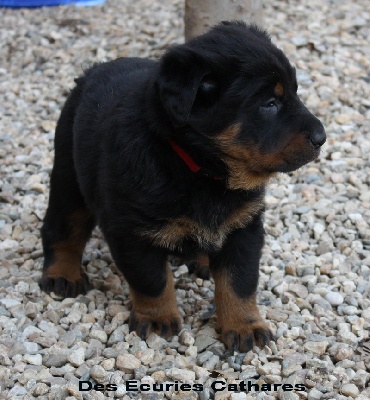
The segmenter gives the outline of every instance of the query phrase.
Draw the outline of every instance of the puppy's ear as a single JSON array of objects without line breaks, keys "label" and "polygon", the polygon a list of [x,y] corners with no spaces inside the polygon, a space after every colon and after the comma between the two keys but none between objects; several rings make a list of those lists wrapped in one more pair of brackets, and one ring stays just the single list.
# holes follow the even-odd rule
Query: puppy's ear
[{"label": "puppy's ear", "polygon": [[171,50],[162,57],[158,80],[158,85],[160,98],[163,105],[173,124],[177,127],[181,127],[185,125],[189,117],[200,86],[203,79],[207,74],[206,67],[199,57],[189,50],[179,47]]}]

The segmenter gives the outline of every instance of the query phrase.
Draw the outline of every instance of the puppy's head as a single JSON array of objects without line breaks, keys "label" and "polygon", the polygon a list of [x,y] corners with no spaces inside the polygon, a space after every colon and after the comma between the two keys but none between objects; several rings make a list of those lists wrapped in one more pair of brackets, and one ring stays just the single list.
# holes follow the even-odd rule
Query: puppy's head
[{"label": "puppy's head", "polygon": [[239,22],[223,22],[204,35],[194,39],[187,43],[170,49],[162,58],[158,80],[159,93],[162,104],[174,127],[174,135],[181,135],[192,144],[204,140],[209,142],[226,165],[230,175],[231,186],[245,188],[257,186],[274,173],[293,171],[317,157],[326,138],[324,129],[320,121],[307,110],[297,95],[297,83],[295,71],[281,50],[271,43],[269,36],[259,28]]}]

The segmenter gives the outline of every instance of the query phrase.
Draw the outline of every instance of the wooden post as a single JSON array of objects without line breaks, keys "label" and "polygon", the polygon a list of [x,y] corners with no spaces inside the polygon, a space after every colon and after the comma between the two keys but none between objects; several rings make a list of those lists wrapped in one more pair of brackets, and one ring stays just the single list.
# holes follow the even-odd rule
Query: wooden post
[{"label": "wooden post", "polygon": [[192,38],[206,32],[211,27],[221,21],[226,20],[241,20],[259,25],[261,25],[263,21],[261,0],[185,0],[185,40],[187,41]]}]

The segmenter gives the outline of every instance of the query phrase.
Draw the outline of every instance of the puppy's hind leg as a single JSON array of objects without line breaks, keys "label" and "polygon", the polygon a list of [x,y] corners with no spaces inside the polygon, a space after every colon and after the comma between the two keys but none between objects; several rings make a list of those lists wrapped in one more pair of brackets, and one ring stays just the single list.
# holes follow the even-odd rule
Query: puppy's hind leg
[{"label": "puppy's hind leg", "polygon": [[40,287],[46,292],[53,292],[62,297],[74,297],[87,291],[89,287],[87,277],[81,267],[82,252],[95,224],[94,218],[87,208],[79,188],[74,168],[73,155],[72,130],[75,108],[78,101],[78,94],[75,89],[68,99],[63,109],[56,129],[55,140],[55,156],[54,165],[51,176],[51,184],[49,203],[41,233],[44,253],[44,264]]},{"label": "puppy's hind leg", "polygon": [[209,258],[207,254],[203,253],[201,253],[194,259],[184,261],[187,265],[190,273],[194,273],[198,278],[205,279],[210,279]]}]

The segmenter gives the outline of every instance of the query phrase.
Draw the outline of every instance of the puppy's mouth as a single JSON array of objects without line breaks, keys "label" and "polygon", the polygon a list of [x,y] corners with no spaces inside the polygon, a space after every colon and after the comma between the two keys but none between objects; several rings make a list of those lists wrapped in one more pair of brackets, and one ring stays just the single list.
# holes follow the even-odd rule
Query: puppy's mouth
[{"label": "puppy's mouth", "polygon": [[308,163],[313,161],[319,157],[322,144],[326,141],[321,139],[320,143],[316,143],[307,135],[302,134],[300,135],[296,135],[294,139],[286,144],[283,149],[274,154],[263,157],[266,162],[265,167],[272,172],[291,172],[298,169]]},{"label": "puppy's mouth", "polygon": [[272,168],[271,172],[290,172],[294,171],[311,162],[319,158],[320,154],[320,148],[316,148],[309,151],[296,154],[290,154],[281,158],[281,165],[276,165]]},{"label": "puppy's mouth", "polygon": [[282,172],[291,172],[318,158],[320,154],[320,147],[306,146],[304,150],[297,151],[297,149],[287,145],[283,150],[277,153],[264,154],[258,151],[253,152],[249,151],[237,154],[229,153],[227,154],[228,158],[239,164],[252,173],[259,174]]},{"label": "puppy's mouth", "polygon": [[308,163],[316,159],[319,155],[321,146],[314,143],[305,135],[296,135],[293,140],[291,140],[280,147],[280,149],[274,152],[266,152],[262,150],[260,146],[254,145],[250,143],[237,143],[230,140],[223,140],[220,144],[220,148],[223,154],[222,158],[229,169],[228,186],[233,189],[242,189],[247,190],[262,186],[273,176],[277,173],[288,173],[296,170]]},{"label": "puppy's mouth", "polygon": [[283,160],[283,163],[271,171],[272,172],[278,172],[287,173],[292,172],[302,167],[315,159],[314,157],[313,159],[294,161],[293,163],[291,160],[287,161],[288,160]]}]

